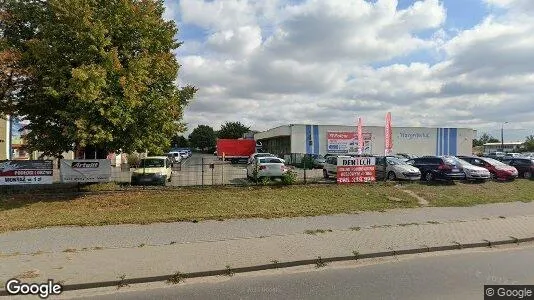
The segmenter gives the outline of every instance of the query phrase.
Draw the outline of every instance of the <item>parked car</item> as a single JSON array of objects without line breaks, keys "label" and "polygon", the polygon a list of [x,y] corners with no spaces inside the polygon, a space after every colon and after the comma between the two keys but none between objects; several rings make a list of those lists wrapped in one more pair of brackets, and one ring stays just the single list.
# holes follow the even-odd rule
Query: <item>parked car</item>
[{"label": "parked car", "polygon": [[308,159],[311,160],[312,166],[313,168],[322,169],[325,163],[325,159],[322,155],[318,154],[307,154]]},{"label": "parked car", "polygon": [[185,159],[189,157],[190,155],[188,151],[186,150],[182,150],[178,151],[178,152],[182,158],[183,159]]},{"label": "parked car", "polygon": [[421,179],[426,181],[443,180],[461,180],[465,179],[465,174],[460,164],[455,160],[449,157],[429,156],[425,156],[417,158],[411,159],[406,163],[419,169],[421,173]]},{"label": "parked car", "polygon": [[421,173],[419,169],[406,163],[403,159],[398,158],[389,156],[386,157],[382,156],[376,156],[376,179],[378,180],[382,179],[393,180],[421,180]]},{"label": "parked car", "polygon": [[500,152],[499,151],[495,152],[491,152],[483,155],[483,157],[491,158],[497,160],[501,160],[506,154],[504,152]]},{"label": "parked car", "polygon": [[249,163],[253,162],[256,157],[276,157],[276,156],[270,153],[255,153],[251,154],[247,162],[248,163]]},{"label": "parked car", "polygon": [[503,158],[504,159],[510,158],[523,157],[523,154],[519,153],[506,153]]},{"label": "parked car", "polygon": [[253,161],[249,162],[246,169],[248,179],[253,179],[260,180],[263,178],[279,178],[283,176],[289,169],[285,164],[283,160],[279,158],[275,157],[256,157]]},{"label": "parked car", "polygon": [[491,174],[488,169],[485,168],[480,166],[476,166],[462,159],[455,157],[454,157],[462,167],[466,176],[466,180],[471,181],[478,181],[483,182],[487,180],[491,179]]},{"label": "parked car", "polygon": [[398,157],[402,157],[408,160],[411,159],[419,157],[415,155],[411,155],[406,153],[398,153],[394,155],[394,156]]},{"label": "parked car", "polygon": [[497,179],[506,180],[513,180],[518,177],[518,172],[516,168],[503,163],[500,161],[487,157],[460,156],[456,156],[459,158],[468,162],[473,165],[485,168],[489,170],[492,177]]},{"label": "parked car", "polygon": [[523,158],[518,157],[514,158],[507,158],[502,160],[502,162],[508,165],[512,166],[516,168],[518,172],[518,177],[526,178],[529,179],[533,179],[534,177],[534,159],[528,158]]},{"label": "parked car", "polygon": [[178,152],[172,151],[167,154],[167,157],[169,157],[171,161],[171,164],[178,164],[182,161],[182,157],[180,153]]},{"label": "parked car", "polygon": [[131,185],[146,184],[155,184],[164,185],[168,180],[170,183],[172,176],[172,168],[171,170],[172,162],[168,157],[164,156],[155,156],[141,159],[139,165],[137,169],[133,171],[131,178]]},{"label": "parked car", "polygon": [[352,156],[344,155],[330,155],[325,159],[325,163],[323,165],[323,177],[326,179],[332,178],[336,178],[337,176],[337,162],[338,158],[349,158]]}]

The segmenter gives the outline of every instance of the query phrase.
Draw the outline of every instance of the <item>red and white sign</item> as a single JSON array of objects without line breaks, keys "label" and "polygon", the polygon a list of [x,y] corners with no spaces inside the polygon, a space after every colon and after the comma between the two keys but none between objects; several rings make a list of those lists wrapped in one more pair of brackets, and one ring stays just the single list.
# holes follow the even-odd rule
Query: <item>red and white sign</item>
[{"label": "red and white sign", "polygon": [[337,164],[337,183],[342,183],[373,182],[376,181],[376,162],[375,157],[350,157],[345,158],[339,157]]},{"label": "red and white sign", "polygon": [[391,154],[390,153],[391,151],[393,146],[392,135],[392,125],[391,114],[389,111],[386,116],[385,133],[385,155]]},{"label": "red and white sign", "polygon": [[362,154],[363,152],[364,147],[363,130],[362,126],[363,126],[361,118],[358,118],[357,134],[358,140],[358,154]]},{"label": "red and white sign", "polygon": [[50,160],[29,160],[23,161],[9,160],[7,161],[0,161],[0,185],[16,185],[39,184],[53,184],[53,162]]},{"label": "red and white sign", "polygon": [[[345,132],[327,132],[327,152],[334,154],[356,154],[358,150],[358,141],[356,132],[352,131],[347,131]],[[369,146],[371,139],[371,133],[363,133],[363,138],[365,145]]]}]

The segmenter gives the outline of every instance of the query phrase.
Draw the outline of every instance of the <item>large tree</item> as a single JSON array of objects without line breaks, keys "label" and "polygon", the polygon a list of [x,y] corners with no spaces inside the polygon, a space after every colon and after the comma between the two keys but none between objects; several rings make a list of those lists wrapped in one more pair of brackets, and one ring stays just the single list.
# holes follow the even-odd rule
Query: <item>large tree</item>
[{"label": "large tree", "polygon": [[250,131],[250,128],[239,122],[227,122],[222,125],[220,130],[218,132],[218,137],[222,139],[233,139],[242,138],[244,134]]},{"label": "large tree", "polygon": [[[92,146],[108,150],[163,152],[170,146],[171,137],[185,129],[182,119],[183,110],[197,90],[190,85],[179,89],[176,84],[179,65],[172,51],[181,45],[175,39],[178,30],[173,22],[163,20],[164,7],[163,0],[2,0],[0,31],[2,51],[10,51],[15,54],[16,67],[24,74],[10,77],[22,82],[17,89],[4,94],[1,100],[0,114],[9,114],[29,120],[27,140],[30,149],[43,151],[48,155],[56,155],[79,147]],[[1,88],[8,83],[2,76]]]},{"label": "large tree", "polygon": [[496,143],[501,141],[497,139],[490,135],[486,133],[485,133],[478,139],[474,139],[473,141],[473,145],[476,146],[482,146],[487,143]]},{"label": "large tree", "polygon": [[215,147],[216,143],[216,136],[214,131],[212,127],[205,125],[200,125],[194,129],[189,136],[189,141],[191,146],[195,148],[199,148],[201,150],[210,149]]},{"label": "large tree", "polygon": [[171,147],[181,148],[185,148],[189,147],[189,141],[183,136],[181,135],[177,136],[179,135],[175,136],[174,136],[171,141]]}]

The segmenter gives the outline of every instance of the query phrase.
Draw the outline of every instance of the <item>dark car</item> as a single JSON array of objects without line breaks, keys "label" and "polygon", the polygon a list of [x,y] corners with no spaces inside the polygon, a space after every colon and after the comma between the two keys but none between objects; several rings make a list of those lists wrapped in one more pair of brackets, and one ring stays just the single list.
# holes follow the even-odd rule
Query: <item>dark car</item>
[{"label": "dark car", "polygon": [[407,163],[419,169],[421,173],[421,179],[426,181],[443,180],[461,180],[465,179],[465,174],[461,165],[455,159],[448,157],[428,156],[423,157],[415,158],[409,160]]},{"label": "dark car", "polygon": [[533,179],[534,177],[534,160],[529,158],[524,158],[516,157],[514,158],[506,158],[502,160],[502,162],[508,165],[512,166],[516,168],[518,172],[518,176],[524,178]]},{"label": "dark car", "polygon": [[512,166],[505,164],[498,160],[486,157],[462,156],[457,157],[468,162],[473,165],[483,167],[489,170],[493,177],[497,179],[506,180],[512,180],[518,177],[518,172],[516,168]]}]

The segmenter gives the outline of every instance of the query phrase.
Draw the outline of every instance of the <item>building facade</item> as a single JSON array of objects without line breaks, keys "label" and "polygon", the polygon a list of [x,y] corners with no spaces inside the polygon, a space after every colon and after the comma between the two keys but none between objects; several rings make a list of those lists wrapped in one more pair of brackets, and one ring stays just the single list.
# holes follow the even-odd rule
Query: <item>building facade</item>
[{"label": "building facade", "polygon": [[8,119],[4,119],[0,118],[0,160],[5,160],[9,159],[10,155],[10,127]]},{"label": "building facade", "polygon": [[486,154],[488,154],[492,152],[515,152],[519,151],[519,150],[524,143],[522,142],[508,142],[502,143],[499,142],[495,143],[487,143],[483,145],[485,155]]},{"label": "building facade", "polygon": [[[263,144],[263,151],[272,153],[282,157],[292,154],[302,154],[353,153],[357,152],[358,144],[356,140],[356,126],[291,124],[277,127],[266,131],[255,134],[255,139]],[[391,153],[406,153],[420,156],[425,155],[472,155],[472,143],[476,133],[474,129],[462,128],[439,128],[417,127],[392,127],[393,148]],[[364,152],[368,154],[383,155],[385,144],[385,128],[381,126],[363,126]]]}]

